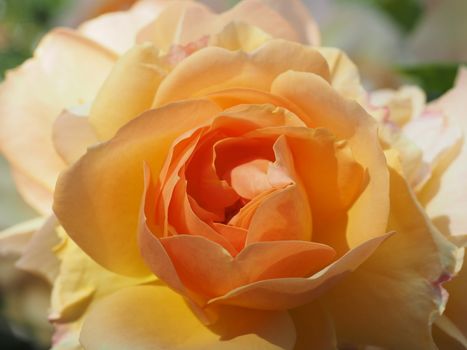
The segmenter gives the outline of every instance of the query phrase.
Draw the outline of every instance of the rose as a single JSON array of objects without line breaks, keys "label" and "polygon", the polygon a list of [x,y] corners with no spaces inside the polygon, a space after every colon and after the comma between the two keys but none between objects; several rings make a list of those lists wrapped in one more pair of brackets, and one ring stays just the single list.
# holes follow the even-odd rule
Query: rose
[{"label": "rose", "polygon": [[[445,301],[435,293],[441,291],[439,277],[444,273],[454,274],[453,248],[437,234],[421,211],[405,183],[393,153],[387,154],[391,167],[391,184],[387,182],[387,167],[375,135],[375,125],[358,105],[339,96],[359,97],[362,92],[351,63],[336,51],[322,50],[328,64],[315,50],[282,41],[272,41],[263,45],[264,34],[247,26],[230,26],[211,41],[229,48],[247,50],[260,46],[254,53],[232,52],[217,48],[204,48],[180,62],[176,51],[182,48],[182,57],[205,45],[198,42],[158,55],[150,45],[137,46],[119,60],[93,103],[89,119],[100,138],[110,140],[91,150],[65,173],[57,190],[56,210],[63,224],[81,247],[66,239],[59,248],[60,268],[53,295],[59,313],[52,315],[61,336],[65,327],[79,327],[82,312],[90,301],[103,299],[85,314],[81,339],[87,347],[153,347],[157,344],[171,348],[273,347],[333,347],[336,331],[339,343],[370,344],[401,348],[428,348],[432,346],[429,323],[432,315],[440,311]],[[204,127],[216,131],[221,126],[236,140],[256,136],[273,157],[245,163],[233,169],[228,176],[242,180],[246,171],[261,180],[255,188],[234,185],[244,196],[269,187],[276,194],[294,191],[300,204],[311,207],[313,242],[329,240],[327,246],[310,243],[307,235],[293,237],[293,244],[316,248],[302,251],[309,257],[306,267],[294,264],[293,245],[278,252],[289,257],[287,269],[253,264],[237,240],[238,255],[248,268],[247,281],[237,269],[235,279],[222,275],[216,280],[206,264],[200,266],[209,287],[193,278],[193,271],[181,270],[195,265],[183,264],[185,244],[163,264],[154,258],[161,248],[156,236],[165,210],[154,209],[161,166],[165,164],[162,187],[166,192],[171,181],[178,181],[172,172],[187,161],[176,162],[177,157],[191,155],[183,148],[198,138],[207,143]],[[95,136],[82,120],[66,112],[56,121],[55,145],[63,157],[71,162],[80,157],[83,149]],[[177,294],[153,282],[153,274],[147,274],[136,240],[140,201],[143,196],[143,160],[147,163],[147,192],[141,236],[153,246],[143,245],[143,255],[159,277],[189,300],[198,317],[214,324],[204,327]],[[301,210],[304,220],[297,220],[293,233],[280,229],[277,239],[306,232],[308,211]],[[140,274],[143,279],[132,279],[104,270],[82,253],[81,248],[106,267],[126,274]],[[350,274],[386,237],[384,232],[394,229],[398,232],[374,252],[357,270]],[[104,173],[116,169],[92,194],[89,190]],[[311,165],[329,167],[314,174],[303,170],[307,159]],[[275,284],[279,280],[270,290],[275,296],[262,298],[261,284]],[[285,246],[288,240],[255,245],[270,248]],[[118,150],[123,144],[144,147],[127,147],[108,163],[112,150]],[[85,216],[95,235],[91,239],[80,220]],[[220,298],[239,288],[248,295]],[[287,152],[288,143],[294,163],[280,160]],[[164,127],[148,130],[147,123],[163,123]],[[381,313],[386,313],[385,331],[381,333]],[[218,249],[219,245],[210,238],[201,241]],[[348,277],[332,289],[328,288],[346,273]],[[283,215],[284,222],[294,223],[294,216]],[[331,250],[337,250],[335,261],[329,264]],[[261,219],[257,228],[267,228],[268,221]],[[172,123],[160,116],[175,118],[181,123]],[[221,93],[230,83],[237,89]],[[72,132],[62,126],[76,122]],[[321,264],[327,267],[308,278]],[[149,111],[154,95],[157,109]],[[325,126],[329,131],[314,130],[316,126]],[[144,84],[133,94],[135,83]],[[249,306],[249,310],[224,305]],[[109,203],[118,211],[107,211]],[[274,107],[257,107],[267,102]],[[320,206],[309,199],[318,197]],[[134,287],[130,286],[149,282],[153,284]],[[220,263],[226,263],[221,249]],[[234,271],[227,260],[227,272]],[[226,81],[221,74],[232,74]],[[387,205],[390,188],[391,208]],[[271,239],[270,232],[260,237]],[[167,75],[158,80],[160,71]],[[388,208],[391,213],[386,227]],[[331,174],[324,178],[315,174]],[[178,268],[175,275],[171,263]],[[282,310],[300,305],[291,311]],[[370,201],[371,193],[378,198]]]},{"label": "rose", "polygon": [[[245,42],[237,40],[252,29],[259,43],[269,37],[259,29],[248,28],[240,24],[221,30],[232,20],[256,24],[273,35],[285,38],[318,42],[318,31],[301,4],[295,1],[284,8],[281,1],[246,1],[221,16],[210,14],[207,8],[192,2],[144,1],[137,4],[129,11],[105,15],[84,24],[77,31],[63,30],[52,31],[41,42],[33,58],[17,70],[8,73],[7,78],[1,89],[0,98],[2,102],[0,135],[2,151],[9,159],[18,188],[28,203],[41,213],[49,215],[54,184],[57,176],[67,163],[71,162],[85,152],[87,146],[96,141],[95,134],[88,125],[87,118],[81,118],[113,65],[117,54],[123,53],[133,45],[139,32],[158,18],[159,14],[165,10],[173,21],[159,21],[157,27],[170,35],[170,28],[184,16],[203,15],[204,33],[199,23],[187,22],[179,30],[178,44],[171,47],[168,57],[171,65],[197,47],[198,43],[183,45],[194,24],[204,34],[211,36],[211,40],[202,39],[202,46],[223,39],[216,45],[255,45],[254,41]],[[123,286],[142,282],[110,273],[92,261],[58,228],[53,218],[47,221],[40,219],[12,228],[11,234],[1,236],[3,247],[16,249],[17,241],[23,242],[35,230],[39,230],[29,243],[19,264],[21,268],[40,274],[53,283],[52,304],[50,319],[55,324],[57,332],[54,341],[56,346],[76,346],[83,315],[89,303]],[[228,39],[237,34],[238,38],[233,41]],[[63,113],[59,116],[62,109],[73,109]],[[170,36],[163,42],[170,43]]]},{"label": "rose", "polygon": [[[467,71],[463,67],[459,72],[456,84],[453,89],[437,100],[426,104],[424,93],[416,87],[405,87],[397,91],[388,90],[373,92],[370,96],[371,110],[375,111],[374,107],[384,107],[375,113],[382,125],[382,135],[385,141],[400,150],[404,166],[404,174],[409,180],[421,203],[434,223],[444,235],[461,247],[465,247],[467,228],[465,222],[464,210],[465,206],[464,165],[467,152],[462,138],[467,129],[465,123],[465,97],[467,93]],[[434,323],[443,331],[435,333],[438,346],[442,349],[451,349],[467,345],[467,331],[465,327],[465,305],[463,298],[466,288],[465,283],[466,279],[465,274],[467,269],[463,267],[458,277],[445,285],[450,295],[445,314]]]}]

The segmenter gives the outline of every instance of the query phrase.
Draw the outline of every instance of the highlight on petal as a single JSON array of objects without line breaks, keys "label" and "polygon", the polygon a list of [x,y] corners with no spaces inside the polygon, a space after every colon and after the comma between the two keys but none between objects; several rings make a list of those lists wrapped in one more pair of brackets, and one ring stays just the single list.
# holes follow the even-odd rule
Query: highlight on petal
[{"label": "highlight on petal", "polygon": [[441,284],[447,277],[455,275],[459,267],[460,252],[440,234],[428,219],[402,175],[396,153],[388,153],[388,162],[391,167],[391,212],[388,228],[397,232],[376,250],[374,254],[355,271],[324,296],[325,306],[330,313],[336,327],[339,344],[359,344],[398,349],[436,349],[431,333],[431,326],[436,317],[443,311],[446,300]]},{"label": "highlight on petal", "polygon": [[85,22],[79,26],[78,31],[83,35],[100,44],[118,54],[123,54],[132,47],[135,43],[138,32],[146,25],[159,16],[166,6],[175,1],[161,0],[145,0],[143,1],[138,1],[131,9],[127,11],[107,13],[91,20]]},{"label": "highlight on petal", "polygon": [[37,48],[34,57],[15,70],[9,72],[0,89],[0,147],[12,166],[20,193],[24,195],[25,199],[39,211],[46,213],[50,212],[51,191],[53,190],[58,173],[63,169],[64,163],[56,153],[50,136],[54,120],[64,108],[83,104],[92,101],[114,62],[114,55],[95,43],[70,30],[58,29],[46,35]]},{"label": "highlight on petal", "polygon": [[149,111],[127,124],[110,140],[91,149],[76,163],[61,175],[58,181],[55,196],[54,210],[60,222],[72,239],[88,254],[96,261],[112,271],[132,276],[145,275],[149,272],[141,257],[137,243],[138,218],[144,183],[143,166],[145,162],[150,165],[151,171],[155,176],[159,174],[172,143],[180,134],[207,123],[220,111],[216,104],[206,100],[193,100],[172,104],[156,110]]},{"label": "highlight on petal", "polygon": [[333,88],[343,96],[343,97],[360,101],[365,97],[365,91],[360,81],[360,76],[357,67],[344,52],[336,48],[324,47],[318,47],[317,49],[326,60],[329,66],[331,76],[330,81]]},{"label": "highlight on petal", "polygon": [[43,224],[45,219],[40,217],[24,222],[20,223],[10,227],[8,229],[0,231],[0,255],[19,255],[23,253],[26,248],[28,243],[31,239],[33,235]]},{"label": "highlight on petal", "polygon": [[183,298],[166,287],[149,285],[123,289],[109,296],[92,308],[85,319],[80,339],[84,347],[90,349],[145,349],[222,350],[226,349],[267,350],[294,350],[295,338],[295,331],[292,321],[286,312],[265,312],[250,310],[221,310],[218,322],[210,327],[203,325],[184,302]]},{"label": "highlight on petal", "polygon": [[100,139],[106,140],[113,136],[119,128],[151,107],[155,94],[160,83],[167,74],[160,64],[158,52],[151,43],[135,46],[117,61],[111,72],[98,94],[91,108],[89,121],[96,131]]}]

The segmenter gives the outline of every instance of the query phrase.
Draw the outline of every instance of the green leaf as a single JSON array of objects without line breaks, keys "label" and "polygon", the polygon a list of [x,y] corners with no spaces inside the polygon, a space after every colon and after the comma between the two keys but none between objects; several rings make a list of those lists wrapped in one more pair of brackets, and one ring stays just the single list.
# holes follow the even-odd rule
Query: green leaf
[{"label": "green leaf", "polygon": [[426,91],[428,99],[432,100],[440,96],[453,87],[456,76],[459,68],[462,63],[433,63],[429,64],[415,65],[397,67],[398,72],[405,78],[421,87]]}]

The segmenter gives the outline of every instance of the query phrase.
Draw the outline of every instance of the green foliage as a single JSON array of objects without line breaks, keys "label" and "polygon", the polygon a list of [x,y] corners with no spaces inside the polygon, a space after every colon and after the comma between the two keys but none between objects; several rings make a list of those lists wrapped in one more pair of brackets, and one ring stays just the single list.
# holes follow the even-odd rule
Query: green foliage
[{"label": "green foliage", "polygon": [[49,29],[53,26],[53,21],[63,8],[67,0],[0,0],[0,79],[3,75],[5,70],[15,67],[27,58],[31,56],[33,47],[36,45],[38,39]]},{"label": "green foliage", "polygon": [[453,85],[460,65],[456,63],[438,63],[436,64],[427,64],[412,66],[407,66],[399,67],[398,70],[403,76],[423,88],[426,92],[429,100],[435,99],[451,88]]}]

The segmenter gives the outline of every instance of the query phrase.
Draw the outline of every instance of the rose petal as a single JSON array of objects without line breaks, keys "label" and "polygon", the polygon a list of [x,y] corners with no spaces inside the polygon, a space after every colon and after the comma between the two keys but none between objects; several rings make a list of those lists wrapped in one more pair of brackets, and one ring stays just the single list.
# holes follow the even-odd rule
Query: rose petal
[{"label": "rose petal", "polygon": [[312,349],[329,350],[333,350],[337,349],[337,345],[336,336],[332,320],[328,312],[321,306],[319,302],[313,302],[291,310],[290,313],[294,322],[297,333],[297,341],[294,350],[308,350]]},{"label": "rose petal", "polygon": [[81,317],[87,312],[94,302],[114,292],[127,287],[145,283],[152,282],[156,279],[153,275],[141,278],[130,278],[110,272],[98,264],[83,252],[66,234],[63,230],[59,230],[59,234],[62,239],[61,244],[54,248],[55,258],[60,261],[59,269],[59,273],[53,284],[51,299],[51,308],[49,316],[49,320],[53,322],[57,322],[61,324],[71,322],[80,321]]},{"label": "rose petal", "polygon": [[[64,108],[83,104],[92,101],[113,64],[115,58],[113,54],[91,41],[70,30],[58,29],[49,33],[40,43],[33,58],[17,69],[8,73],[0,92],[0,146],[19,178],[18,189],[35,208],[46,213],[50,210],[51,191],[53,190],[57,176],[65,165],[55,151],[50,137],[53,121]],[[48,201],[44,206],[43,201]]]},{"label": "rose petal", "polygon": [[176,103],[157,110],[149,111],[126,125],[109,141],[93,148],[59,178],[55,195],[54,211],[67,232],[83,250],[99,263],[113,271],[129,275],[144,275],[149,272],[141,257],[137,244],[138,215],[143,191],[143,162],[150,164],[152,174],[157,178],[174,139],[188,130],[204,124],[214,117],[219,111],[218,107],[211,102],[203,100],[195,100]]},{"label": "rose petal", "polygon": [[[53,137],[54,146],[57,152],[67,164],[71,164],[85,154],[88,147],[98,142],[98,139],[92,127],[89,122],[87,110],[85,111],[75,109],[71,110],[64,110],[57,118],[53,126],[52,139]],[[83,112],[87,114],[82,115]]]},{"label": "rose petal", "polygon": [[371,238],[385,233],[389,208],[389,185],[387,167],[377,135],[377,126],[373,119],[355,102],[343,99],[325,80],[315,74],[299,72],[287,72],[276,78],[271,87],[271,92],[288,100],[305,112],[308,119],[304,120],[311,128],[323,127],[328,129],[339,139],[346,139],[356,162],[368,170],[369,180],[368,185],[348,212],[347,235],[347,241],[351,248]]},{"label": "rose petal", "polygon": [[[467,142],[464,141],[461,146],[456,149],[452,150],[450,154],[444,157],[443,164],[440,165],[440,169],[433,174],[431,179],[425,186],[419,195],[420,200],[424,205],[428,214],[434,221],[437,227],[444,233],[459,238],[461,244],[466,243],[467,224],[464,207],[465,208],[467,196],[467,189],[465,180],[466,176],[467,148]],[[465,116],[465,110],[467,110],[467,68],[461,68],[455,87],[445,95],[428,107],[437,110],[443,111],[447,117],[450,123],[461,128],[464,133],[467,131],[467,119]]]},{"label": "rose petal", "polygon": [[397,160],[397,154],[388,153],[388,163],[392,166],[391,171],[391,215],[388,228],[395,230],[396,234],[379,248],[370,258],[345,280],[325,295],[326,305],[336,325],[336,332],[340,344],[365,344],[396,349],[436,349],[431,334],[431,324],[434,317],[441,312],[446,301],[441,284],[443,279],[454,274],[458,268],[459,253],[433,226],[416,200],[405,180],[401,175],[401,168]]},{"label": "rose petal", "polygon": [[127,11],[107,13],[96,18],[85,22],[77,29],[80,33],[119,54],[123,54],[135,44],[137,33],[146,25],[155,19],[165,7],[175,1],[161,0],[148,0],[144,1],[138,1],[131,9]]},{"label": "rose petal", "polygon": [[233,305],[250,308],[267,310],[290,309],[310,302],[316,298],[363,263],[368,257],[372,255],[382,242],[392,235],[388,234],[369,240],[348,252],[348,253],[333,263],[312,276],[308,278],[286,278],[266,280],[257,282],[235,289],[220,297],[210,300],[209,305]]},{"label": "rose petal", "polygon": [[47,279],[52,285],[59,272],[59,262],[53,251],[53,249],[60,241],[56,231],[58,224],[57,219],[52,214],[33,235],[29,241],[16,265],[20,269],[39,275]]},{"label": "rose petal", "polygon": [[95,129],[99,137],[104,140],[113,136],[119,128],[151,107],[155,94],[160,83],[167,74],[160,64],[157,50],[150,44],[136,45],[118,60],[99,92],[92,106],[89,121]]},{"label": "rose petal", "polygon": [[271,40],[253,52],[248,54],[241,52],[234,52],[215,47],[211,47],[198,51],[180,63],[161,84],[156,96],[154,105],[159,106],[169,102],[207,94],[230,88],[247,88],[269,92],[271,85],[276,76],[288,70],[311,72],[318,74],[325,79],[329,79],[329,71],[326,61],[315,49],[290,42],[279,40]]},{"label": "rose petal", "polygon": [[218,321],[211,329],[203,325],[190,310],[181,297],[166,287],[158,286],[141,286],[123,289],[104,299],[92,309],[85,320],[80,339],[84,347],[88,349],[152,349],[194,350],[209,349],[223,350],[225,349],[292,350],[295,342],[295,334],[293,324],[286,312],[262,312],[233,310]]}]

